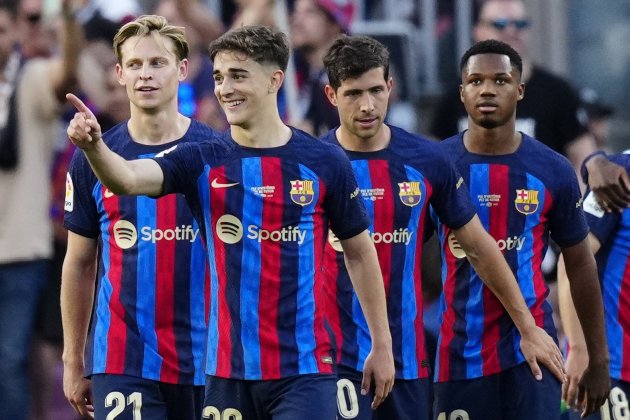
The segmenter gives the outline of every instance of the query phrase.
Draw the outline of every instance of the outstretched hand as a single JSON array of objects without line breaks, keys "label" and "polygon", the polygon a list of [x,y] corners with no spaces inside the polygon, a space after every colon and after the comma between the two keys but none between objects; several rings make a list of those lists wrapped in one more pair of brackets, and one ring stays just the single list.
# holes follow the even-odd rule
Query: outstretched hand
[{"label": "outstretched hand", "polygon": [[534,327],[522,333],[520,347],[523,354],[536,380],[542,380],[542,371],[538,363],[543,364],[563,384],[566,379],[563,363],[562,355],[558,347],[552,338],[545,330],[539,327]]},{"label": "outstretched hand", "polygon": [[598,411],[605,401],[609,394],[611,386],[608,365],[607,363],[595,363],[589,362],[589,365],[583,374],[578,386],[578,394],[577,396],[578,406],[582,408],[582,412],[581,417],[583,418]]},{"label": "outstretched hand", "polygon": [[92,148],[102,137],[101,127],[92,111],[75,95],[68,93],[65,98],[78,110],[70,122],[67,129],[67,134],[72,143],[84,150]]}]

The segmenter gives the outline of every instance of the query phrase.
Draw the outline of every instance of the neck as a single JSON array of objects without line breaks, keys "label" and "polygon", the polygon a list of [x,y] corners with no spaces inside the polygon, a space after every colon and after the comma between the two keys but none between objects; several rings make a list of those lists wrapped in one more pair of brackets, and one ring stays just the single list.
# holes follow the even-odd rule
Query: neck
[{"label": "neck", "polygon": [[469,128],[464,134],[464,144],[467,150],[472,153],[487,155],[501,155],[514,153],[518,148],[522,141],[522,137],[521,133],[515,131],[515,122],[513,118],[510,122],[502,126],[489,129],[473,124],[469,119]]},{"label": "neck", "polygon": [[131,116],[128,122],[128,129],[133,140],[137,143],[151,145],[157,145],[167,143],[178,139],[184,136],[189,127],[191,122],[190,118],[178,113],[173,114],[165,112],[159,112],[155,114],[151,114],[140,112],[132,107]]},{"label": "neck", "polygon": [[266,105],[260,107],[256,115],[250,120],[238,125],[230,125],[231,137],[241,146],[256,148],[265,148],[278,147],[287,143],[292,135],[291,129],[285,124],[280,117],[276,103],[277,97],[273,94],[273,101]]},{"label": "neck", "polygon": [[385,149],[389,144],[391,140],[391,129],[386,124],[382,124],[377,133],[372,137],[365,139],[352,134],[346,130],[341,126],[334,132],[341,146],[346,150],[360,152],[373,152]]}]

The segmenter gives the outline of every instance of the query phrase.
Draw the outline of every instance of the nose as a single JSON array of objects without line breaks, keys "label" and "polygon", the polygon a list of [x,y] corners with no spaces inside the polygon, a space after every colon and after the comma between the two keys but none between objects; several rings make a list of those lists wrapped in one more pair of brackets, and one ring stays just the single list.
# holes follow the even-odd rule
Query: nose
[{"label": "nose", "polygon": [[366,113],[371,113],[374,109],[374,102],[372,96],[368,93],[363,96],[363,97],[361,101],[360,111]]},{"label": "nose", "polygon": [[496,86],[494,80],[490,79],[486,79],[482,84],[481,95],[494,96],[496,93]]},{"label": "nose", "polygon": [[217,89],[219,93],[224,96],[232,92],[233,92],[233,87],[229,77],[228,79],[227,77],[222,80],[220,85],[216,86],[216,91]]},{"label": "nose", "polygon": [[140,74],[140,78],[143,80],[149,80],[153,77],[152,76],[149,65],[147,64],[143,64],[142,69]]}]

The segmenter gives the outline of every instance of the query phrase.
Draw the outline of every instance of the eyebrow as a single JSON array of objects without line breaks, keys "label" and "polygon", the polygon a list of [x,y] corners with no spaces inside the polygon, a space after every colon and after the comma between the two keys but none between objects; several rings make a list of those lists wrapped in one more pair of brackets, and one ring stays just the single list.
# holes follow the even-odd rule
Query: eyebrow
[{"label": "eyebrow", "polygon": [[[248,70],[247,70],[243,68],[235,68],[231,67],[233,68],[228,68],[225,73],[248,73]],[[213,69],[213,75],[215,74],[219,74],[223,73],[219,70],[215,69],[214,71]]]}]

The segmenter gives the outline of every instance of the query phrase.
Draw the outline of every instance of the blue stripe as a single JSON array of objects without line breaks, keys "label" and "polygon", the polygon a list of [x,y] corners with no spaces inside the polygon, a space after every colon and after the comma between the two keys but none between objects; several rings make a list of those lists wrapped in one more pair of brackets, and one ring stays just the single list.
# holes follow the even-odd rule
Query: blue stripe
[{"label": "blue stripe", "polygon": [[197,181],[197,186],[204,218],[207,251],[210,270],[210,304],[208,326],[206,360],[205,372],[209,375],[215,375],[217,367],[218,339],[218,291],[219,285],[215,259],[214,236],[213,232],[210,209],[211,205],[210,200],[210,190],[209,179],[210,167],[206,165],[202,174]]},{"label": "blue stripe", "polygon": [[[156,302],[155,303],[157,249],[156,245],[150,241],[140,241],[141,232],[138,232],[137,253],[137,282],[136,317],[139,331],[143,331],[145,335],[144,340],[144,355],[142,367],[142,375],[146,378],[159,378],[162,362],[161,358],[158,353],[158,342],[155,324]],[[137,226],[148,226],[152,229],[157,228],[157,200],[139,195],[136,199],[137,205]]]},{"label": "blue stripe", "polygon": [[[517,250],[518,265],[517,272],[517,280],[527,306],[530,308],[535,304],[536,298],[534,284],[534,273],[541,268],[532,266],[534,255],[534,240],[533,229],[541,223],[541,217],[545,204],[545,197],[546,189],[543,183],[535,177],[527,173],[526,178],[527,189],[539,191],[538,198],[539,202],[538,207],[536,212],[526,216],[522,234],[518,238],[524,239],[523,248],[519,251]],[[521,334],[515,329],[513,334],[513,350],[518,362],[525,360],[520,348]],[[546,249],[543,248],[541,258],[544,258]]]},{"label": "blue stripe", "polygon": [[[371,349],[371,338],[369,334],[369,329],[364,314],[357,296],[353,287],[352,292],[352,316],[356,329],[357,361],[356,370],[363,371],[365,361]],[[357,183],[360,190],[372,189],[371,176],[369,168],[369,162],[366,160],[353,160],[351,162]],[[372,201],[363,199],[370,221],[369,231],[374,232],[374,205]]]},{"label": "blue stripe", "polygon": [[[205,311],[205,299],[200,297],[197,293],[201,292],[205,297],[205,272],[201,268],[206,267],[205,252],[202,241],[199,234],[198,238],[193,243],[191,247],[190,272],[190,297],[189,295],[190,307],[191,336],[194,370],[194,385],[205,385],[205,376],[202,369],[204,353],[203,346],[197,345],[204,342],[206,332]],[[199,231],[199,225],[193,218],[193,231]]]},{"label": "blue stripe", "polygon": [[313,215],[319,199],[319,183],[317,175],[305,166],[299,165],[301,180],[313,180],[314,197],[309,205],[303,207],[298,227],[301,232],[306,232],[304,243],[298,245],[299,264],[298,271],[298,277],[296,325],[296,341],[298,348],[298,366],[300,375],[318,372],[317,362],[314,353],[316,345],[314,322],[316,309],[314,295],[315,264],[314,259],[315,255],[314,242],[314,224]]},{"label": "blue stripe", "polygon": [[409,232],[413,232],[410,242],[405,248],[405,252],[404,269],[402,279],[402,291],[400,304],[402,309],[400,326],[402,330],[402,344],[403,378],[414,379],[418,377],[418,363],[416,349],[417,338],[415,328],[415,321],[418,316],[422,316],[422,314],[418,314],[418,303],[416,300],[416,289],[414,275],[414,271],[417,243],[418,240],[422,241],[422,238],[418,238],[419,223],[427,196],[425,180],[421,173],[414,168],[405,165],[407,179],[420,182],[420,190],[421,194],[420,201],[416,206],[411,207],[411,212],[407,228]]},{"label": "blue stripe", "polygon": [[[244,374],[246,379],[259,379],[262,375],[260,360],[259,321],[259,304],[261,272],[261,243],[255,239],[249,239],[248,245],[243,247],[241,279],[241,297],[240,316],[242,325],[241,331],[244,365]],[[263,201],[254,194],[247,193],[253,187],[263,185],[261,158],[245,158],[242,162],[244,196],[243,207],[243,221],[244,237],[248,234],[247,227],[252,225],[264,228],[262,215],[263,209]]]},{"label": "blue stripe", "polygon": [[[96,301],[96,324],[94,329],[93,344],[93,373],[102,373],[106,371],[107,351],[108,351],[107,336],[111,323],[111,314],[109,306],[111,299],[113,288],[109,280],[110,262],[110,237],[109,233],[110,221],[104,218],[101,222],[101,233],[102,247],[103,275],[100,280],[101,284]],[[106,214],[101,196],[101,184],[97,182],[92,193],[95,198],[99,214]]]},{"label": "blue stripe", "polygon": [[[482,344],[481,339],[483,332],[484,321],[483,288],[483,283],[471,266],[470,284],[469,291],[469,298],[466,303],[466,331],[468,339],[464,346],[463,353],[464,358],[468,361],[466,368],[466,374],[468,378],[472,378],[482,376],[483,361],[481,355]],[[470,194],[474,202],[478,202],[477,196],[489,194],[489,185],[490,167],[486,164],[474,164],[470,166]],[[488,231],[489,227],[489,207],[477,206],[478,215],[484,228]]]},{"label": "blue stripe", "polygon": [[[447,277],[448,272],[446,258],[443,257],[443,247],[445,243],[445,227],[440,221],[433,207],[429,207],[431,217],[436,228],[436,230],[441,247],[440,252],[442,256],[441,261],[441,273],[442,285],[444,288],[444,283]],[[434,382],[438,380],[440,373],[440,351],[442,340],[442,335],[440,331],[438,338],[436,348]],[[439,323],[441,325],[443,321],[443,317],[446,307],[445,295],[442,291],[439,298],[440,302],[440,308],[439,312],[440,316]]]}]

